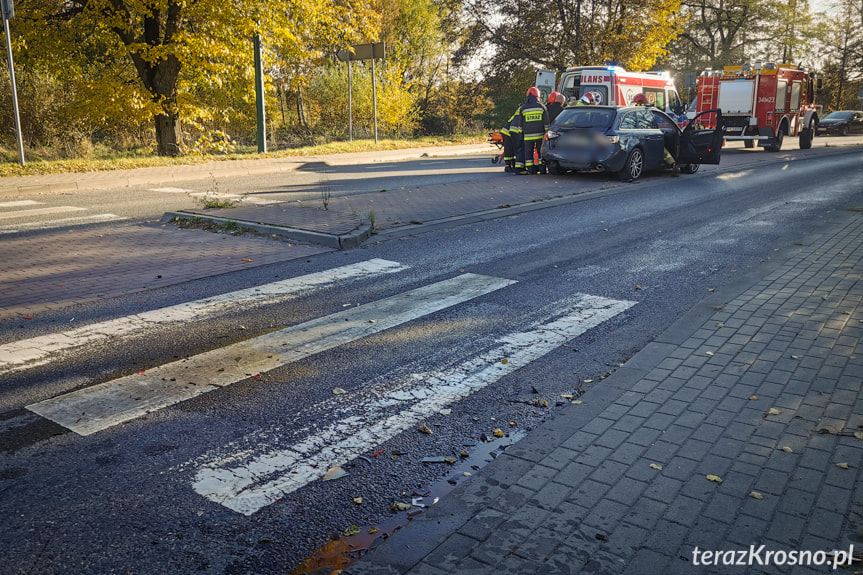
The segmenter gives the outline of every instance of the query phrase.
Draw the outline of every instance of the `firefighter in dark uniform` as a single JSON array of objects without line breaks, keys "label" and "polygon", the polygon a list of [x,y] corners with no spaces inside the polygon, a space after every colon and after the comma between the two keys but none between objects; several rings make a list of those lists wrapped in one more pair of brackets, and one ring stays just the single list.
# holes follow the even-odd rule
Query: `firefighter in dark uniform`
[{"label": "firefighter in dark uniform", "polygon": [[564,107],[566,100],[564,95],[555,91],[549,95],[547,106],[549,125],[553,123]]},{"label": "firefighter in dark uniform", "polygon": [[511,132],[512,123],[516,113],[514,113],[507,121],[500,131],[503,141],[503,158],[505,165],[505,172],[510,173],[515,172],[516,152],[513,141],[513,136]]},{"label": "firefighter in dark uniform", "polygon": [[[539,101],[540,93],[538,88],[532,86],[527,92],[525,101],[516,114],[516,118],[520,118],[520,127],[523,140],[522,155],[517,157],[516,163],[517,173],[524,174],[537,174],[539,167],[535,158],[539,151],[543,138],[548,127],[548,113],[544,105]],[[517,169],[523,166],[522,170]]]}]

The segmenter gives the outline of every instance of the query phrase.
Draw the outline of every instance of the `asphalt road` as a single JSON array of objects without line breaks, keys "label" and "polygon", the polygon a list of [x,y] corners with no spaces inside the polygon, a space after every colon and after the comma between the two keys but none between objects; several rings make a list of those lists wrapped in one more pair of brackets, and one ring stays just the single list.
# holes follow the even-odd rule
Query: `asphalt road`
[{"label": "asphalt road", "polygon": [[[164,184],[106,187],[76,191],[0,194],[0,233],[39,231],[59,227],[99,225],[108,222],[157,220],[166,212],[204,207],[206,201],[236,202],[240,205],[264,204],[276,202],[297,201],[320,206],[322,194],[327,193],[333,198],[447,183],[470,182],[482,187],[492,185],[497,178],[503,177],[500,166],[491,165],[490,154],[468,154],[459,156],[419,158],[413,160],[341,165],[329,165],[316,161],[296,165],[296,169],[251,177],[213,175],[205,179],[171,180]],[[759,148],[745,151],[742,142],[730,142],[723,152],[721,169],[772,161],[798,148],[796,138],[788,138],[779,155]],[[594,189],[618,180],[613,174],[592,174],[566,177],[574,191]],[[821,154],[827,148],[862,144],[863,136],[839,137],[816,138],[811,154]],[[702,171],[716,171],[716,166],[701,166]]]},{"label": "asphalt road", "polygon": [[[40,367],[0,376],[0,542],[0,557],[11,573],[288,573],[326,542],[352,526],[389,528],[412,511],[393,511],[394,502],[427,504],[489,460],[496,451],[554,413],[559,401],[590,400],[590,389],[705,296],[747,276],[756,280],[834,210],[863,209],[863,161],[856,150],[808,159],[742,165],[738,170],[708,170],[686,178],[651,177],[626,189],[555,208],[403,238],[367,243],[364,247],[161,290],[147,297],[165,307],[190,301],[196,285],[216,294],[337,269],[341,279],[300,289],[291,298],[267,298],[252,305],[242,298],[189,320],[157,323],[129,334],[96,341]],[[236,347],[259,336],[303,338],[298,348],[334,338],[333,343],[283,366],[256,371],[270,359],[261,351],[234,383],[82,437],[25,409],[28,404],[177,362],[181,368],[201,353],[211,352],[197,369],[231,370]],[[132,297],[93,304],[88,321],[122,320],[132,307]],[[387,262],[387,269],[351,279],[343,267],[373,260]],[[340,339],[343,324],[372,331],[354,339]],[[322,472],[339,465],[349,475],[322,482]],[[453,457],[455,463],[422,463],[427,457]],[[458,296],[462,281],[479,290]],[[399,324],[400,305],[413,313]],[[485,173],[459,175],[483,181]],[[313,323],[329,317],[326,328]]]}]

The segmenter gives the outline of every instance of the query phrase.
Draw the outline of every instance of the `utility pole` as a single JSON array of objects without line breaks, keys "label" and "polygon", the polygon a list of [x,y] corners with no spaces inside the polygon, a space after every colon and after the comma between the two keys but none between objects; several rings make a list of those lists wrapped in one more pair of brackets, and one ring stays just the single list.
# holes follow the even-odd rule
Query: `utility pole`
[{"label": "utility pole", "polygon": [[14,120],[16,130],[19,155],[19,163],[23,168],[26,164],[24,155],[23,144],[17,95],[17,89],[14,71],[14,66],[11,42],[10,28],[8,22],[14,15],[14,11],[13,0],[0,0],[0,11],[2,11],[2,17],[7,49],[7,56],[10,78],[10,83],[12,95]]}]

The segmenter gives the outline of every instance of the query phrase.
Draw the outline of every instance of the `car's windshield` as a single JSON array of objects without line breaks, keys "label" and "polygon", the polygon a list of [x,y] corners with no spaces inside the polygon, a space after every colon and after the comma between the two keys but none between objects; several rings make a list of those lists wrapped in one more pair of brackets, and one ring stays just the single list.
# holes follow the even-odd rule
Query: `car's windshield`
[{"label": "car's windshield", "polygon": [[555,121],[556,128],[589,128],[601,130],[607,129],[611,124],[615,116],[615,110],[591,107],[576,107],[563,110]]},{"label": "car's windshield", "polygon": [[852,118],[852,112],[833,112],[825,116],[824,119],[845,120]]}]

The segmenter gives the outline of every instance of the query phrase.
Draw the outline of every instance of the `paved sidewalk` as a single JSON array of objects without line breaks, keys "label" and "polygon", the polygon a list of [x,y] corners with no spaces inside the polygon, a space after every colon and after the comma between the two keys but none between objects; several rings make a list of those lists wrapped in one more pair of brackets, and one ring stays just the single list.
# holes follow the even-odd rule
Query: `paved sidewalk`
[{"label": "paved sidewalk", "polygon": [[[863,213],[840,212],[830,230],[813,237],[756,283],[743,281],[711,296],[602,383],[592,385],[582,399],[533,432],[344,572],[351,574],[490,574],[625,573],[650,575],[684,573],[822,573],[831,568],[791,566],[792,553],[809,552],[813,561],[832,560],[831,550],[863,549],[863,490],[860,485],[863,462],[863,431],[863,353],[858,348],[863,331]],[[702,555],[702,551],[735,551],[733,555]],[[750,566],[722,565],[742,558]]]}]

